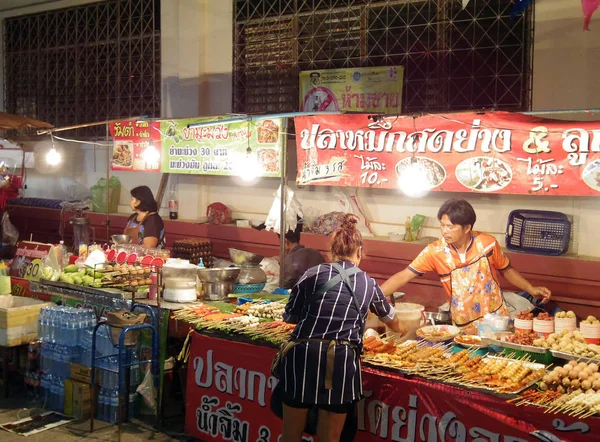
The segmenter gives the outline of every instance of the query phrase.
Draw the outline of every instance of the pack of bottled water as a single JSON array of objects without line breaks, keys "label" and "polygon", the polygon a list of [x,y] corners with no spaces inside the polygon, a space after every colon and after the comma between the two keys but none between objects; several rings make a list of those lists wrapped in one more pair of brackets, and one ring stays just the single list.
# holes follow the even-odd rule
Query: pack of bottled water
[{"label": "pack of bottled water", "polygon": [[[93,330],[96,324],[96,318],[93,311],[63,306],[52,306],[41,309],[39,317],[38,328],[39,336],[42,341],[40,356],[40,368],[43,374],[40,381],[41,394],[45,401],[45,407],[60,412],[64,411],[64,381],[70,377],[70,363],[79,363],[90,368],[95,357],[95,366],[99,368],[97,381],[100,388],[98,395],[97,418],[104,421],[114,423],[118,422],[118,406],[119,368],[118,351],[111,339],[109,325],[100,326],[96,334],[96,354],[92,355]],[[135,365],[130,368],[129,407],[129,418],[133,417],[136,408],[137,396],[136,390],[140,382],[140,365]],[[129,363],[137,363],[139,359],[136,349],[127,349]]]}]

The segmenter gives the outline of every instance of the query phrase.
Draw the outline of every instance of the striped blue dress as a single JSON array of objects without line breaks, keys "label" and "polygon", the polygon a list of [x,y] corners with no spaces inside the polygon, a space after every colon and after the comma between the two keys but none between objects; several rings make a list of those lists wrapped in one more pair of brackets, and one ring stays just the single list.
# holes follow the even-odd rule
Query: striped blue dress
[{"label": "striped blue dress", "polygon": [[[281,370],[280,383],[286,396],[304,404],[343,405],[358,401],[363,397],[359,352],[349,345],[336,345],[332,389],[325,389],[325,371],[328,346],[326,342],[306,342],[295,345],[281,361]],[[308,270],[293,288],[284,315],[284,321],[296,324],[290,340],[302,339],[345,340],[357,346],[363,345],[360,333],[360,318],[350,291],[345,284],[339,283],[322,295],[317,297],[312,296],[318,287],[338,274],[330,264],[321,264]],[[360,271],[350,278],[360,306],[360,315],[365,322],[369,309],[387,323],[394,318],[395,311],[386,299],[377,283],[364,272]],[[346,269],[354,267],[354,263],[344,261],[339,263]]]}]

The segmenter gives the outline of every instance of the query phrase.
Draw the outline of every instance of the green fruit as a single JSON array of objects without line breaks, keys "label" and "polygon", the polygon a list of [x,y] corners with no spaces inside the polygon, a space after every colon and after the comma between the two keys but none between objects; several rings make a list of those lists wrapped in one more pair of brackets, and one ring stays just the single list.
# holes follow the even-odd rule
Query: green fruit
[{"label": "green fruit", "polygon": [[89,277],[93,277],[94,275],[94,271],[95,273],[94,269],[88,268],[86,271],[86,275],[91,276]]},{"label": "green fruit", "polygon": [[78,276],[74,276],[72,277],[74,284],[78,285],[82,285],[83,283],[83,279],[80,277]]},{"label": "green fruit", "polygon": [[100,279],[104,277],[105,276],[104,273],[97,271],[99,272],[96,272],[92,275],[90,276],[92,276],[96,279]]},{"label": "green fruit", "polygon": [[102,284],[98,283],[95,283],[91,285],[91,287],[96,288],[102,288]]},{"label": "green fruit", "polygon": [[73,264],[72,264],[65,267],[64,272],[67,273],[74,273],[79,271],[77,270],[79,270],[77,266]]}]

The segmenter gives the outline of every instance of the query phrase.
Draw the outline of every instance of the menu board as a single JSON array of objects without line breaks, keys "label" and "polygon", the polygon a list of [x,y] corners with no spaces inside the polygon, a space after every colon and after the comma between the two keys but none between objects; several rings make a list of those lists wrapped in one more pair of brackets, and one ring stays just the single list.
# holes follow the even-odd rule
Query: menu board
[{"label": "menu board", "polygon": [[50,244],[32,242],[24,241],[20,241],[17,245],[17,249],[11,265],[10,276],[20,278],[24,278],[28,272],[29,267],[29,273],[33,272],[34,265],[31,264],[38,260],[43,260],[48,254],[51,248]]},{"label": "menu board", "polygon": [[[283,143],[282,120],[275,117],[248,121],[227,123],[208,119],[181,119],[161,122],[162,144],[163,148],[162,163],[162,173],[212,175],[239,176],[249,173],[257,177],[281,177],[280,156]],[[189,126],[198,123],[210,123],[209,125],[195,128]]]},{"label": "menu board", "polygon": [[127,171],[160,172],[161,156],[161,145],[160,122],[138,121],[127,121],[115,122],[110,125],[110,132],[114,141],[112,149],[111,162],[111,170],[116,171]]},{"label": "menu board", "polygon": [[301,185],[318,185],[379,188],[397,188],[404,182],[414,186],[416,182],[432,191],[545,195],[600,196],[600,122],[578,122],[541,119],[514,113],[494,112],[427,115],[421,117],[401,116],[375,118],[368,114],[303,116],[295,118],[298,168],[297,183]]}]

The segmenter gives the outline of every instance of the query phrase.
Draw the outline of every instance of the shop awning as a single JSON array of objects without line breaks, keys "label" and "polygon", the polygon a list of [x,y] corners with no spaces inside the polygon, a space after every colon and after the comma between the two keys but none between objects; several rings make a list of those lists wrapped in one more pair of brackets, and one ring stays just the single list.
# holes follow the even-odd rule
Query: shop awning
[{"label": "shop awning", "polygon": [[50,128],[54,127],[51,124],[41,121],[18,115],[11,114],[3,112],[0,112],[0,130],[20,130],[28,128],[33,128],[37,129],[46,128]]}]

